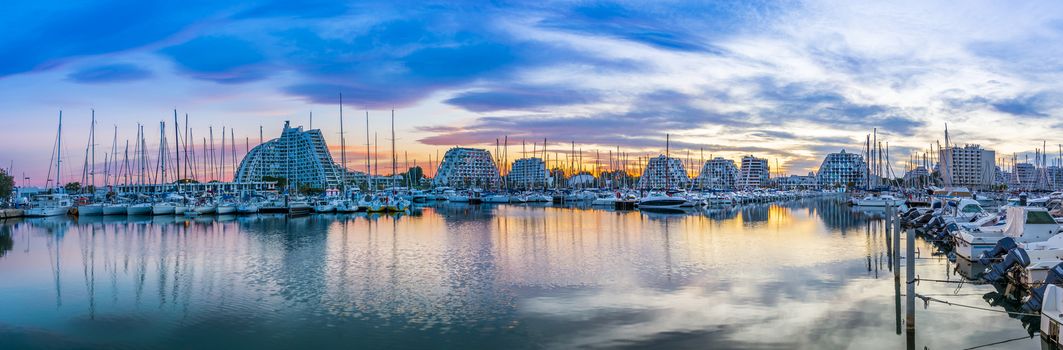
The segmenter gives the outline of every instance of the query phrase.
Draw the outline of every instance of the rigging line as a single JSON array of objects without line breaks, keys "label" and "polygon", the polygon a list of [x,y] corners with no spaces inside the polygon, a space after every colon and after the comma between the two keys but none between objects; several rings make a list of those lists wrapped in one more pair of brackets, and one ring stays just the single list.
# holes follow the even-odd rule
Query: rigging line
[{"label": "rigging line", "polygon": [[989,308],[963,304],[955,303],[948,301],[924,295],[916,294],[915,296],[923,300],[926,308],[929,304],[929,302],[933,301],[951,306],[955,306],[979,310],[986,311],[1002,313],[1006,313],[1010,315],[1028,316],[1035,317],[1040,317],[1040,314],[1017,312]]}]

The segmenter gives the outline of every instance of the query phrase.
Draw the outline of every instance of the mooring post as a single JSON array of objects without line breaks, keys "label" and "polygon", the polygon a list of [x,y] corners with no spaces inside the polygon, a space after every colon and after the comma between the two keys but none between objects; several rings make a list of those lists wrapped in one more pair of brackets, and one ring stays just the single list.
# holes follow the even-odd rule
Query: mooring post
[{"label": "mooring post", "polygon": [[892,206],[887,206],[887,215],[886,213],[887,221],[887,234],[892,229],[893,237],[893,268],[895,276],[895,280],[900,278],[900,266],[899,262],[900,256],[900,232],[889,224],[894,221],[892,217],[894,213]]},{"label": "mooring post", "polygon": [[914,334],[915,330],[915,278],[915,234],[910,228],[906,233],[907,237],[906,259],[907,293],[906,297],[907,301],[906,310],[906,331],[910,334]]}]

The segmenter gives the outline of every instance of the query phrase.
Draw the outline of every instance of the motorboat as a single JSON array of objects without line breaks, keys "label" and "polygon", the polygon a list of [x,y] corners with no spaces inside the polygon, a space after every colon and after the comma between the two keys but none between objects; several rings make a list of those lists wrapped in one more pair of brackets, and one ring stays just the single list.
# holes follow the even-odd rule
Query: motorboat
[{"label": "motorboat", "polygon": [[953,238],[956,256],[969,260],[977,259],[985,252],[991,250],[1002,238],[1011,237],[1017,243],[1022,244],[1034,242],[1043,242],[1059,233],[1062,227],[1051,217],[1045,208],[1021,206],[1006,207],[1006,221],[1005,225],[1000,225],[970,229],[961,228]]},{"label": "motorboat", "polygon": [[875,195],[866,196],[861,199],[853,199],[853,204],[857,206],[868,207],[892,207],[899,206],[905,202],[903,200],[887,194]]},{"label": "motorboat", "polygon": [[32,198],[30,208],[24,211],[24,215],[28,217],[45,217],[65,215],[69,212],[73,204],[72,200],[68,195],[61,193],[47,194],[37,195]]},{"label": "motorboat", "polygon": [[483,197],[483,201],[486,203],[510,203],[510,196],[505,194],[490,194]]},{"label": "motorboat", "polygon": [[331,213],[336,211],[336,207],[332,201],[321,199],[316,202],[312,210],[317,213]]},{"label": "motorboat", "polygon": [[612,195],[607,193],[602,193],[597,196],[591,203],[592,206],[614,206],[619,196],[619,194]]},{"label": "motorboat", "polygon": [[347,199],[343,199],[335,202],[335,208],[336,212],[341,213],[353,213],[359,211],[360,208],[358,204],[351,200]]},{"label": "motorboat", "polygon": [[314,209],[307,201],[303,200],[290,200],[288,204],[288,215],[305,215],[310,213]]},{"label": "motorboat", "polygon": [[659,194],[652,194],[642,198],[638,202],[639,209],[679,209],[686,201],[686,199],[681,197],[675,197]]}]

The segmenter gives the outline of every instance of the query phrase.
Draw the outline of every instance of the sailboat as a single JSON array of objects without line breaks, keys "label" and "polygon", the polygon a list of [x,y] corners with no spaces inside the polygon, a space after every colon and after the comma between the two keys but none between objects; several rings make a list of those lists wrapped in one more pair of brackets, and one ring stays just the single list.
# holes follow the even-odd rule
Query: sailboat
[{"label": "sailboat", "polygon": [[[95,129],[96,123],[93,108],[92,113],[92,117],[89,141],[92,157],[90,161],[92,166],[91,172],[93,181],[91,183],[92,192],[95,192],[95,143]],[[90,216],[98,216],[103,215],[104,204],[100,203],[90,203],[78,206],[77,213],[79,217]],[[90,193],[90,198],[95,199],[95,193]]]},{"label": "sailboat", "polygon": [[24,215],[28,217],[43,217],[64,215],[67,214],[72,206],[72,201],[68,195],[62,192],[63,188],[60,181],[61,177],[62,124],[62,110],[59,113],[59,124],[56,142],[56,184],[55,193],[34,196],[31,200],[30,208],[25,211]]}]

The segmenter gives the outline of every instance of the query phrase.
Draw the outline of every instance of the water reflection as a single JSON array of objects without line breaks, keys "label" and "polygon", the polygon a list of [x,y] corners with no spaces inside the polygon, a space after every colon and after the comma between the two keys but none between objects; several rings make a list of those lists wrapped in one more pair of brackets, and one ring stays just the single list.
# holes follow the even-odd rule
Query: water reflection
[{"label": "water reflection", "polygon": [[[664,212],[614,211],[581,206],[436,204],[405,215],[333,214],[291,218],[281,215],[246,216],[49,219],[20,220],[0,223],[0,234],[26,250],[7,249],[0,261],[0,293],[8,310],[0,314],[0,348],[42,347],[307,348],[358,345],[373,348],[552,348],[633,346],[711,348],[894,348],[904,345],[895,311],[898,294],[889,261],[892,245],[881,226],[881,214],[856,211],[833,199]],[[919,312],[919,344],[933,348],[959,348],[1025,334],[1024,323],[986,312],[934,307]],[[920,293],[953,293],[954,299],[970,304],[990,300],[991,286],[968,286],[958,295],[954,286],[921,285]],[[950,278],[949,262],[939,257],[919,260],[920,275]]]}]

